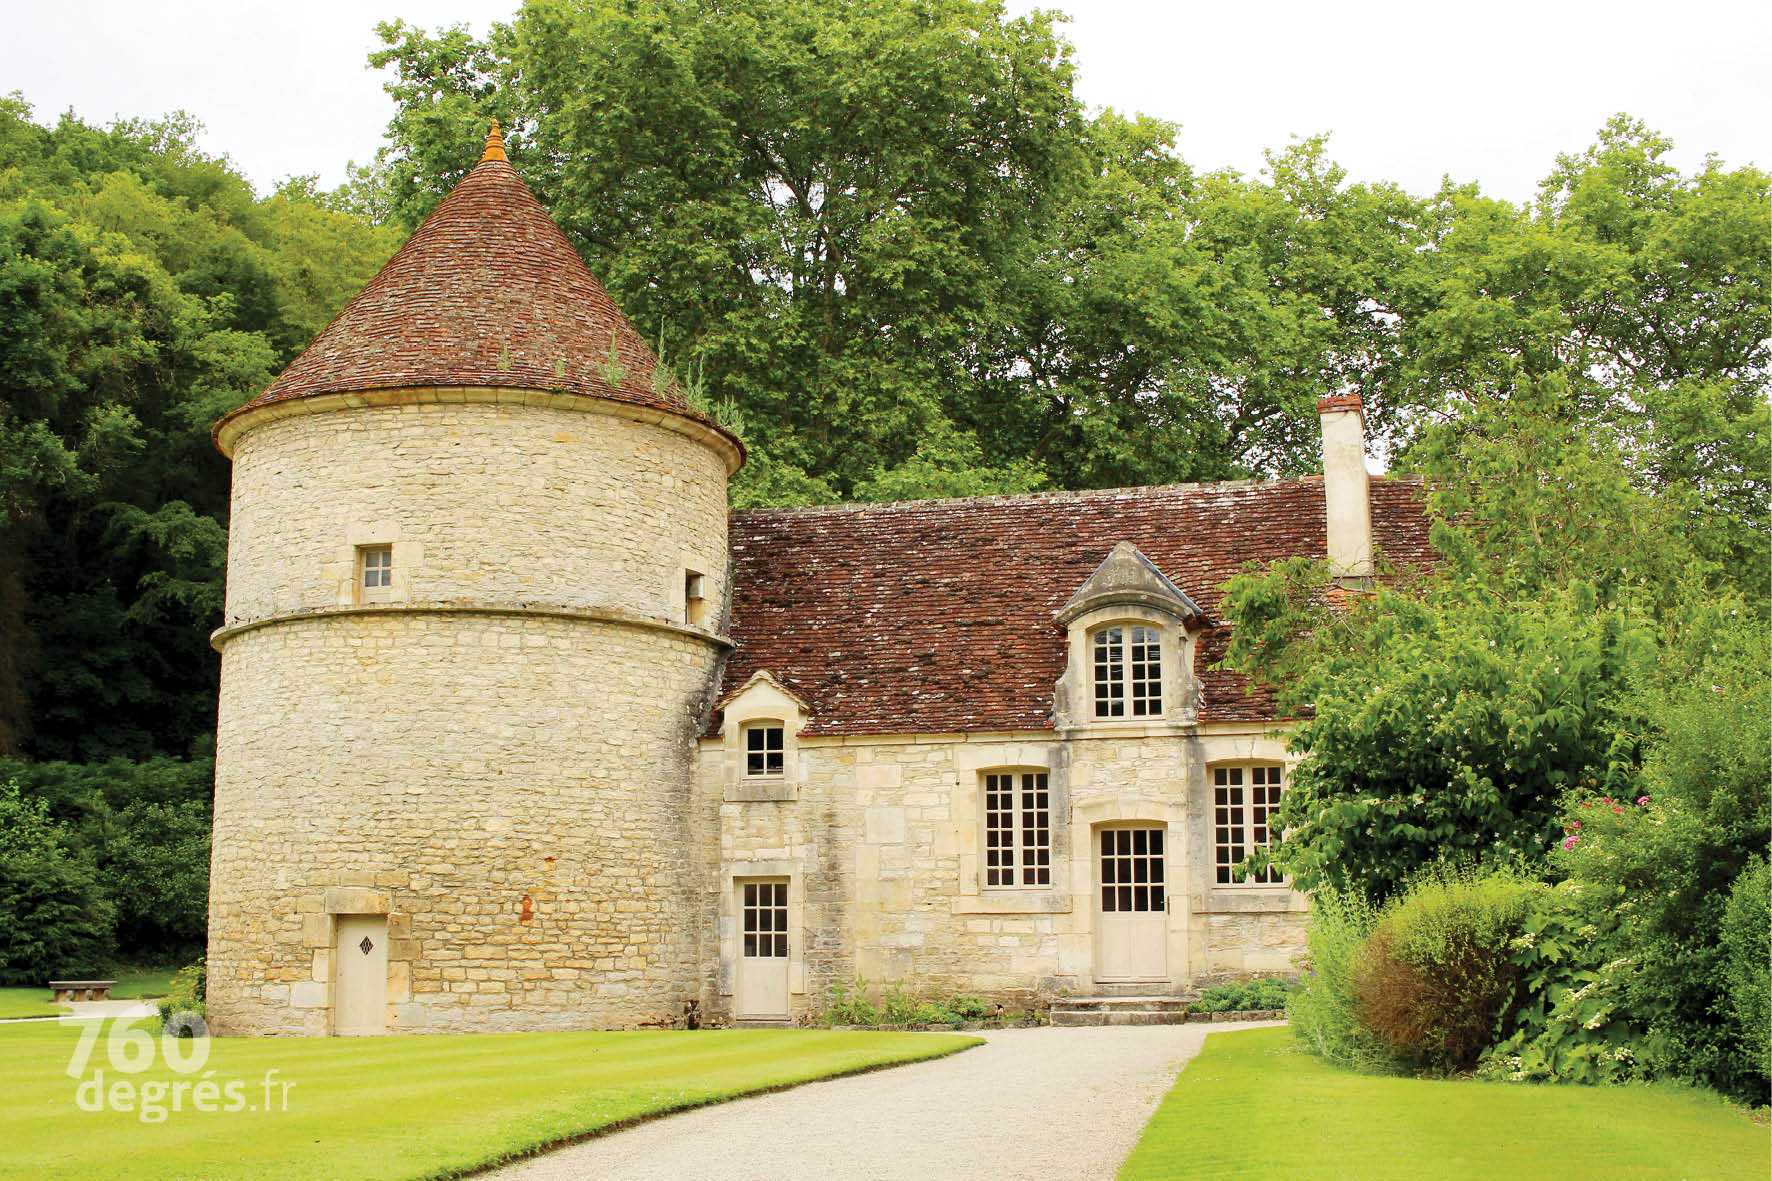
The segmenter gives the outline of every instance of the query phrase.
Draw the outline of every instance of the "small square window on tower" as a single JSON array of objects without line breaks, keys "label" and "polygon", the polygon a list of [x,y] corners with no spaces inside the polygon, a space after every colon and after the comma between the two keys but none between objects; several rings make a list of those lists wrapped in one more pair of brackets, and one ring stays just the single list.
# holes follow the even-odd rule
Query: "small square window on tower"
[{"label": "small square window on tower", "polygon": [[685,573],[685,622],[691,626],[701,627],[705,625],[708,612],[705,575],[688,569]]},{"label": "small square window on tower", "polygon": [[392,545],[359,546],[359,569],[357,582],[360,601],[384,601],[391,595]]}]

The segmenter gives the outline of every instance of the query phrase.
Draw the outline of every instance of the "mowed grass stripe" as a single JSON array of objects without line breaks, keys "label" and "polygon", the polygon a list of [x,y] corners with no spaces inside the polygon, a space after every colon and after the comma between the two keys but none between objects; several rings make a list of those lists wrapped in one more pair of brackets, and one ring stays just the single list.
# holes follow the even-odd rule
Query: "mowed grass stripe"
[{"label": "mowed grass stripe", "polygon": [[[642,1118],[771,1088],[943,1055],[979,1043],[975,1038],[933,1034],[845,1033],[812,1030],[672,1031],[393,1037],[377,1039],[214,1039],[205,1069],[218,1082],[242,1080],[246,1102],[262,1107],[264,1073],[276,1069],[275,1082],[289,1081],[288,1110],[199,1113],[190,1108],[149,1124],[133,1113],[80,1111],[75,1104],[75,1082],[64,1073],[78,1033],[53,1025],[0,1027],[0,1053],[9,1068],[0,1079],[0,1131],[9,1172],[46,1177],[278,1176],[387,1178],[450,1175]],[[102,1038],[85,1071],[103,1068],[106,1084],[185,1079],[161,1064],[142,1074],[122,1075],[110,1066]]]},{"label": "mowed grass stripe", "polygon": [[1762,1181],[1772,1172],[1772,1134],[1712,1093],[1677,1085],[1594,1087],[1426,1080],[1363,1075],[1329,1066],[1296,1047],[1287,1028],[1213,1033],[1199,1056],[1189,1063],[1149,1124],[1120,1175],[1121,1181],[1208,1177],[1369,1178],[1750,1178]]}]

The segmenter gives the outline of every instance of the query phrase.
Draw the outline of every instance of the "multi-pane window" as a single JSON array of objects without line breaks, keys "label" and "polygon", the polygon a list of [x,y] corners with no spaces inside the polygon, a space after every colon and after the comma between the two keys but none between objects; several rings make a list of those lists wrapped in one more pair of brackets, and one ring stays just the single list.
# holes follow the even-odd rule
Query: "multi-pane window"
[{"label": "multi-pane window", "polygon": [[746,727],[744,731],[746,776],[774,776],[784,774],[784,751],[783,728],[780,724],[766,723]]},{"label": "multi-pane window", "polygon": [[1101,853],[1101,908],[1104,913],[1146,913],[1166,910],[1167,905],[1164,890],[1164,829],[1104,829],[1100,831]]},{"label": "multi-pane window", "polygon": [[391,587],[392,554],[390,546],[369,546],[360,548],[361,580],[360,585],[367,592]]},{"label": "multi-pane window", "polygon": [[1051,842],[1048,776],[1045,772],[1000,772],[985,775],[985,885],[990,887],[1045,886],[1051,885]]},{"label": "multi-pane window", "polygon": [[1214,768],[1214,834],[1216,883],[1229,885],[1238,884],[1260,885],[1281,883],[1285,879],[1272,865],[1260,873],[1243,873],[1239,868],[1242,862],[1255,851],[1270,847],[1272,840],[1270,821],[1279,808],[1282,785],[1282,767],[1276,763]]},{"label": "multi-pane window", "polygon": [[1161,635],[1158,629],[1136,625],[1114,625],[1096,631],[1092,638],[1094,685],[1094,714],[1095,718],[1154,717],[1163,713]]},{"label": "multi-pane window", "polygon": [[754,958],[784,958],[788,956],[788,887],[786,882],[746,882],[743,887],[742,919],[743,933],[743,955]]}]

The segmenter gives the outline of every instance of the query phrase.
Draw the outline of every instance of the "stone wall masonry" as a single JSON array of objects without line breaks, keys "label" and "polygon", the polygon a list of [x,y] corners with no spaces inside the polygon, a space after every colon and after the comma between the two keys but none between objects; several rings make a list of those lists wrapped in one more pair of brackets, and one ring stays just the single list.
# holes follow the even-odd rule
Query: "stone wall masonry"
[{"label": "stone wall masonry", "polygon": [[332,922],[336,913],[388,913],[390,922],[388,1024],[389,1032],[625,1027],[672,1018],[703,991],[701,858],[690,806],[694,741],[719,648],[713,641],[623,624],[509,614],[386,612],[296,619],[238,633],[223,645],[209,949],[209,1012],[219,1033],[324,1035],[331,1032]]},{"label": "stone wall masonry", "polygon": [[[830,985],[901,980],[923,992],[975,992],[1008,1004],[1096,989],[1096,833],[1103,824],[1162,825],[1170,833],[1166,962],[1170,979],[1151,991],[1181,993],[1208,981],[1261,972],[1289,972],[1301,936],[1304,898],[1283,887],[1222,889],[1212,884],[1209,765],[1231,760],[1285,760],[1283,742],[1264,730],[1206,732],[1195,727],[1131,726],[1066,732],[800,740],[792,799],[736,802],[728,798],[736,765],[718,739],[702,742],[698,807],[718,814],[718,843],[708,905],[719,913],[714,1013],[730,1014],[736,961],[733,878],[763,873],[785,875],[805,882],[803,910],[792,915],[791,972],[796,1014],[816,1011]],[[1046,769],[1051,796],[1054,870],[1051,888],[1006,890],[981,887],[982,771],[1007,768]]]},{"label": "stone wall masonry", "polygon": [[[589,399],[577,408],[496,401],[438,401],[436,391],[414,391],[414,401],[272,418],[246,432],[235,444],[226,619],[229,624],[357,601],[356,554],[360,545],[393,545],[392,601],[529,603],[613,609],[674,622],[683,620],[684,568],[705,574],[710,622],[723,618],[727,574],[725,461],[704,443],[664,427],[599,412]],[[469,391],[490,399],[497,391]]]}]

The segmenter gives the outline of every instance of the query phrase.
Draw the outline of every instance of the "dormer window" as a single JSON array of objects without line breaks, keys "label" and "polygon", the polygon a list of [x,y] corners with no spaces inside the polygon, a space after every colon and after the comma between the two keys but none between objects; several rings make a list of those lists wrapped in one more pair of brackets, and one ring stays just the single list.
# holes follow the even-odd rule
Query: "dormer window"
[{"label": "dormer window", "polygon": [[1098,719],[1162,716],[1163,711],[1162,635],[1159,629],[1135,624],[1115,624],[1095,631],[1092,637],[1094,716]]},{"label": "dormer window", "polygon": [[784,742],[783,727],[778,721],[747,725],[744,729],[745,773],[747,777],[780,776],[784,774]]}]

